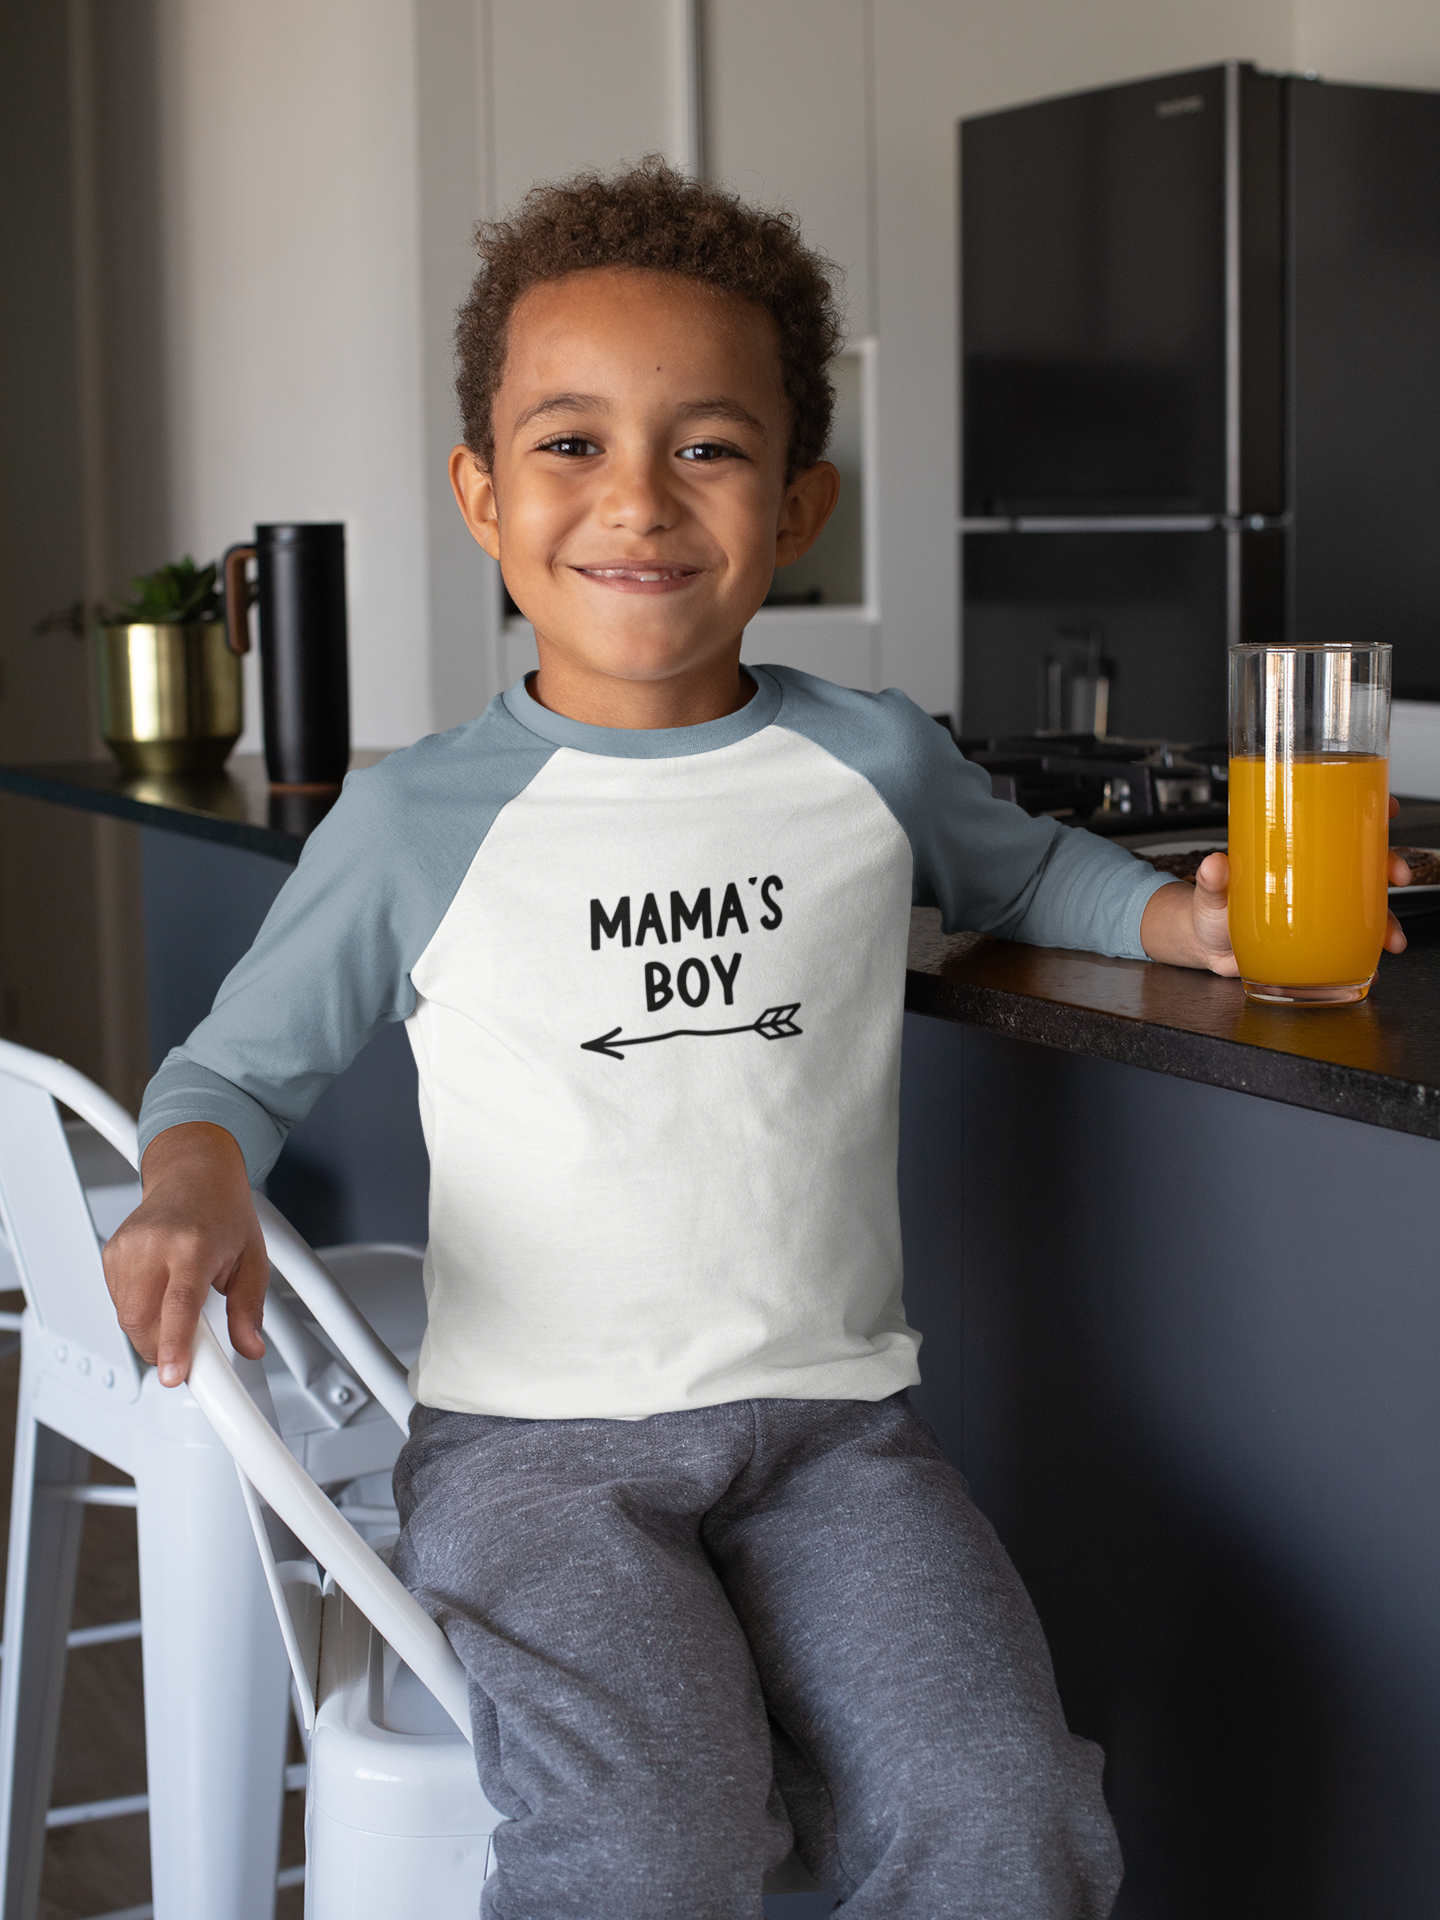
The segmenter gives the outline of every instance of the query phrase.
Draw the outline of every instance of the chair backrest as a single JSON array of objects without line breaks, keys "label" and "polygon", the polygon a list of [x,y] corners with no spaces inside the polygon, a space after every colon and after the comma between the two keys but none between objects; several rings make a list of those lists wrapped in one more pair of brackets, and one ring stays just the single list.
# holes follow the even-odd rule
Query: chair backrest
[{"label": "chair backrest", "polygon": [[[105,1359],[139,1390],[139,1366],[110,1309],[96,1237],[54,1103],[58,1099],[93,1126],[134,1167],[139,1165],[136,1123],[117,1103],[73,1067],[0,1040],[0,1204],[28,1299],[48,1331],[104,1349]],[[369,1619],[470,1740],[468,1685],[463,1668],[439,1628],[295,1460],[229,1361],[222,1300],[212,1293],[199,1328],[189,1378],[189,1387],[247,1481]],[[269,1257],[364,1383],[404,1432],[414,1403],[402,1368],[299,1235],[267,1200],[255,1197]],[[311,1665],[281,1602],[281,1625],[300,1669]],[[261,1529],[257,1535],[274,1588],[276,1567]]]},{"label": "chair backrest", "polygon": [[12,1258],[29,1305],[45,1334],[67,1355],[77,1381],[84,1380],[122,1404],[138,1398],[141,1371],[135,1355],[113,1314],[104,1280],[97,1236],[55,1103],[57,1099],[74,1108],[134,1164],[135,1122],[108,1096],[72,1068],[0,1040],[0,1208]]},{"label": "chair backrest", "polygon": [[[109,1305],[94,1229],[54,1103],[59,1100],[86,1121],[138,1171],[138,1134],[135,1120],[96,1084],[67,1063],[0,1040],[0,1208],[27,1298],[46,1330],[102,1356],[138,1393],[140,1369]],[[380,1404],[405,1432],[414,1403],[403,1369],[302,1239],[263,1195],[255,1195],[256,1206],[271,1259]],[[288,1318],[277,1301],[271,1311],[277,1323]]]}]

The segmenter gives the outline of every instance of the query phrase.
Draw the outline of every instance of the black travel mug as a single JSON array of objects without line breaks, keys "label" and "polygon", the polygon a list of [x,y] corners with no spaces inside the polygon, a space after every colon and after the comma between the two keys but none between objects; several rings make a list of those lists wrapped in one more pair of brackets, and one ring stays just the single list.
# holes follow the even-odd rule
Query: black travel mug
[{"label": "black travel mug", "polygon": [[344,523],[257,524],[254,547],[231,547],[225,558],[227,617],[233,629],[244,619],[248,595],[244,585],[246,562],[253,555],[257,562],[265,757],[271,786],[286,788],[338,787],[347,772],[350,751]]}]

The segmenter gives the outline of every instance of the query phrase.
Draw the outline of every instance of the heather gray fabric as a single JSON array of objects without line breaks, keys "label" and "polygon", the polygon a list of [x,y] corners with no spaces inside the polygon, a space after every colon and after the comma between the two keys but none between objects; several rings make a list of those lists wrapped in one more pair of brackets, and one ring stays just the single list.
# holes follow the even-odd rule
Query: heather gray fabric
[{"label": "heather gray fabric", "polygon": [[530,1421],[417,1408],[394,1478],[403,1523],[395,1567],[444,1629],[470,1673],[477,1761],[485,1793],[507,1817],[480,1911],[490,1920],[759,1920],[761,1877],[796,1844],[816,1875],[843,1895],[846,1920],[1104,1920],[1120,1879],[1118,1850],[1100,1790],[1101,1752],[1065,1729],[1038,1620],[999,1543],[903,1393],[879,1402],[751,1400],[627,1421]]}]

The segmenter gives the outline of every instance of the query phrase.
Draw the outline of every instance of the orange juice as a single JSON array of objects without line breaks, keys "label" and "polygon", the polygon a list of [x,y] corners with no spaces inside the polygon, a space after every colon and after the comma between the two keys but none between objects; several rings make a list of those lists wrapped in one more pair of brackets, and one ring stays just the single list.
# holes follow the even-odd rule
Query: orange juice
[{"label": "orange juice", "polygon": [[1316,987],[1367,982],[1378,964],[1387,918],[1388,762],[1376,755],[1321,753],[1291,758],[1237,757],[1230,760],[1229,811],[1229,928],[1243,981],[1284,987]]}]

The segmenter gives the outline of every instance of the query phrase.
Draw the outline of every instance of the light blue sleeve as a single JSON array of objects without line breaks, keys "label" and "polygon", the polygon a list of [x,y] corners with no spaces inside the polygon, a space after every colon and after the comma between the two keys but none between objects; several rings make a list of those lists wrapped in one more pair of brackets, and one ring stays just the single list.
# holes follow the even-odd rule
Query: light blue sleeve
[{"label": "light blue sleeve", "polygon": [[785,689],[777,723],[812,740],[871,783],[909,838],[914,857],[914,904],[940,907],[945,931],[981,931],[1034,944],[1084,949],[1121,957],[1146,958],[1140,939],[1140,921],[1149,898],[1171,879],[1099,836],[1029,815],[1014,804],[993,798],[986,770],[964,758],[948,732],[897,689],[874,695],[845,689],[787,668],[769,667]]},{"label": "light blue sleeve", "polygon": [[271,1168],[289,1131],[381,1026],[407,1017],[416,1003],[409,972],[427,946],[499,811],[538,774],[555,749],[520,727],[497,700],[480,719],[391,756],[372,769],[350,774],[337,804],[307,842],[296,870],[279,894],[251,948],[223,982],[211,1013],[163,1063],[146,1090],[140,1118],[140,1150],[166,1128],[200,1120],[224,1127],[241,1147],[253,1185]]}]

